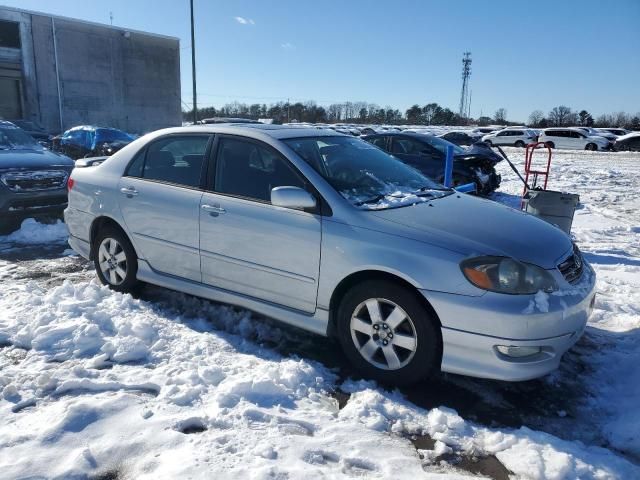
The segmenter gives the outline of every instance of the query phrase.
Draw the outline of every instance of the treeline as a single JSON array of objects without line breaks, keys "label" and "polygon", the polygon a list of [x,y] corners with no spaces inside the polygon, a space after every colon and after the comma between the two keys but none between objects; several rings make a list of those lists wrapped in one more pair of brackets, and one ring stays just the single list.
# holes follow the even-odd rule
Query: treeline
[{"label": "treeline", "polygon": [[547,127],[568,126],[609,127],[618,127],[638,130],[640,127],[640,111],[634,115],[623,112],[617,112],[609,114],[603,114],[595,118],[587,110],[574,111],[567,106],[561,105],[552,109],[546,116],[541,110],[536,110],[530,114],[528,121],[528,126],[544,128]]},{"label": "treeline", "polygon": [[[255,119],[264,118],[272,119],[276,123],[298,122],[319,123],[389,124],[435,125],[513,125],[522,123],[508,120],[506,109],[500,108],[491,116],[482,116],[476,119],[462,117],[448,108],[432,103],[422,106],[415,104],[404,112],[389,106],[381,107],[377,104],[364,102],[354,102],[334,103],[324,107],[312,101],[294,103],[284,102],[273,103],[269,105],[256,103],[252,104],[233,102],[218,108],[212,107],[198,108],[198,120],[214,117],[229,117]],[[553,126],[565,126],[578,125],[602,127],[620,127],[640,129],[640,113],[633,115],[622,112],[599,116],[595,120],[590,113],[584,110],[574,112],[571,108],[564,106],[554,107],[546,116],[541,110],[532,111],[527,125],[541,128]],[[183,111],[183,120],[193,121],[193,111]]]}]

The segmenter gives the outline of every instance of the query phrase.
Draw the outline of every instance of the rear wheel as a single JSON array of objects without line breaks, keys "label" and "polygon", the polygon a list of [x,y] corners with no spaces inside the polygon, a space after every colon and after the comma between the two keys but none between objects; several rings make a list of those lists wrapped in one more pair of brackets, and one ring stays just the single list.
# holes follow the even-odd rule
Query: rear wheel
[{"label": "rear wheel", "polygon": [[585,146],[585,150],[593,151],[597,151],[598,148],[596,144],[592,143],[589,143]]},{"label": "rear wheel", "polygon": [[346,355],[359,372],[365,376],[386,384],[403,385],[415,383],[426,378],[439,369],[442,349],[441,332],[437,321],[419,300],[414,293],[399,285],[385,281],[368,281],[353,287],[344,297],[337,311],[337,328],[339,340]]},{"label": "rear wheel", "polygon": [[555,144],[553,142],[547,141],[549,142],[545,142],[545,146],[549,148],[553,149],[555,148]]},{"label": "rear wheel", "polygon": [[117,291],[124,292],[128,292],[132,290],[138,282],[136,277],[137,273],[137,256],[129,240],[123,232],[116,228],[112,227],[107,227],[99,231],[94,243],[94,252],[93,257],[96,270],[98,277],[102,283]]},{"label": "rear wheel", "polygon": [[515,142],[515,146],[519,148],[523,148],[525,147],[525,143],[523,141],[519,140]]}]

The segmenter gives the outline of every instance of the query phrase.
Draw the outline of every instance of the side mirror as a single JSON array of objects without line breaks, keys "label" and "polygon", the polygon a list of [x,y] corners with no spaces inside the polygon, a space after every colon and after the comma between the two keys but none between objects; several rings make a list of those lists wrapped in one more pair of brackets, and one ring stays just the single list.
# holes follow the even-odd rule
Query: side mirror
[{"label": "side mirror", "polygon": [[279,186],[281,187],[276,187],[271,190],[271,205],[288,208],[299,209],[313,208],[317,205],[316,200],[309,192],[298,187],[290,186]]}]

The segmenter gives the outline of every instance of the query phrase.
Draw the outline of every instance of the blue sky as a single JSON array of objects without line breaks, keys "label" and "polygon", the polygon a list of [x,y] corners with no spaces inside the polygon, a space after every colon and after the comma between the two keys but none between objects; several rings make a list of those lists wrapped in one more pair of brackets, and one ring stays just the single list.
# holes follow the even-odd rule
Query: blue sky
[{"label": "blue sky", "polygon": [[[640,0],[593,1],[589,0],[487,1],[441,1],[398,0],[394,1],[332,0],[321,1],[195,0],[197,69],[199,105],[221,105],[230,101],[269,103],[281,100],[316,100],[319,104],[363,100],[404,110],[414,103],[425,104],[433,101],[457,111],[459,100],[462,52],[473,52],[471,116],[492,115],[498,107],[506,107],[509,119],[525,121],[532,109],[547,111],[560,104],[589,111],[594,115],[622,110],[632,113],[640,112]],[[111,0],[102,2],[82,0],[0,0],[5,5],[109,24],[110,11],[117,26],[180,37],[183,102],[191,104],[189,0]]]}]

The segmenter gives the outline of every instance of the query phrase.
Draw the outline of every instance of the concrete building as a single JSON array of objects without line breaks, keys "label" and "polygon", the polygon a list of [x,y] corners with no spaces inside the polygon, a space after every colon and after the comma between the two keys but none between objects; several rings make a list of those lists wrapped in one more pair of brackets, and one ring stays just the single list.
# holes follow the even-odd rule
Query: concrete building
[{"label": "concrete building", "polygon": [[180,50],[178,38],[141,32],[62,17],[0,6],[0,118],[34,120],[49,131],[56,133],[80,124],[116,127],[129,132],[142,133],[160,128],[181,125]]}]

